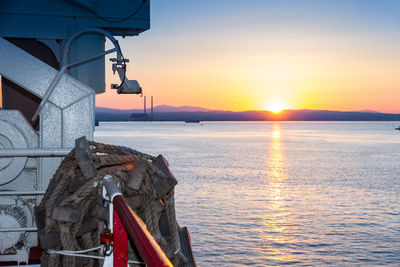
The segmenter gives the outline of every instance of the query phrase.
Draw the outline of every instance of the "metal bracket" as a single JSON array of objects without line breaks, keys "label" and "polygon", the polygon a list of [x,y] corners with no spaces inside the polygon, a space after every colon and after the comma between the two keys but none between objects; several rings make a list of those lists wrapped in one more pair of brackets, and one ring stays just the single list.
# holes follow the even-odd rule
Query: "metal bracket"
[{"label": "metal bracket", "polygon": [[90,159],[89,154],[93,154],[90,148],[90,146],[85,136],[84,136],[75,140],[75,157],[78,163],[80,169],[84,175],[87,181],[88,180],[92,178],[97,175],[97,170],[94,165],[93,161]]}]

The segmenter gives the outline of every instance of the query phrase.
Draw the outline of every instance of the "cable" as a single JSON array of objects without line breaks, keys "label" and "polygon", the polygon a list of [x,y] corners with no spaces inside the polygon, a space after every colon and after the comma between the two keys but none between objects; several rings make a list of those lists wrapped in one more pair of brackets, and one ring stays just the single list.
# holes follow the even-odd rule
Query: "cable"
[{"label": "cable", "polygon": [[104,254],[105,256],[109,256],[113,254],[113,247],[110,247],[112,248],[108,251],[105,251]]},{"label": "cable", "polygon": [[85,253],[98,250],[104,247],[101,245],[96,247],[83,250],[78,250],[74,251],[70,250],[55,250],[47,249],[48,253],[52,253],[56,254],[61,253],[76,254]]},{"label": "cable", "polygon": [[132,260],[128,260],[128,264],[134,264],[141,265],[145,265],[145,263],[143,262],[136,261]]},{"label": "cable", "polygon": [[48,253],[51,254],[56,254],[68,256],[82,257],[86,258],[90,258],[104,260],[105,257],[92,255],[82,254],[73,253],[69,253],[58,251],[47,250]]},{"label": "cable", "polygon": [[100,15],[95,11],[89,8],[85,8],[89,11],[101,19],[108,22],[115,23],[119,23],[127,20],[131,18],[137,14],[142,8],[147,0],[142,0],[142,2],[140,6],[132,13],[126,17],[119,19],[114,20],[110,19],[107,18]]},{"label": "cable", "polygon": [[[52,254],[56,254],[68,256],[82,257],[89,258],[104,260],[105,258],[106,257],[92,255],[82,254],[80,253],[84,253],[94,251],[99,249],[103,247],[101,244],[100,246],[84,250],[70,251],[72,250],[53,250],[49,249],[48,248],[47,253]],[[128,260],[128,264],[134,264],[145,265],[145,263],[143,262],[131,260]],[[108,256],[110,255],[105,255]]]}]

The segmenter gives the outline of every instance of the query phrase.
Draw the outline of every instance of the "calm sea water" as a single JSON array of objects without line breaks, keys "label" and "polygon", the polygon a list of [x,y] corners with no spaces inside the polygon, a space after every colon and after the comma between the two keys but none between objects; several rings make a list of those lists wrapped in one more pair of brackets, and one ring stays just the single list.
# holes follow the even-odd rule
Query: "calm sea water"
[{"label": "calm sea water", "polygon": [[202,124],[168,123],[102,123],[96,129],[96,141],[120,144],[154,155],[162,154],[169,160],[171,169],[179,180],[176,190],[176,201],[177,217],[180,224],[188,227],[191,233],[194,252],[200,266],[263,266],[298,265],[306,266],[325,265],[345,266],[350,265],[400,265],[400,132],[393,130],[399,123],[321,122],[310,123],[296,122],[206,122]]}]

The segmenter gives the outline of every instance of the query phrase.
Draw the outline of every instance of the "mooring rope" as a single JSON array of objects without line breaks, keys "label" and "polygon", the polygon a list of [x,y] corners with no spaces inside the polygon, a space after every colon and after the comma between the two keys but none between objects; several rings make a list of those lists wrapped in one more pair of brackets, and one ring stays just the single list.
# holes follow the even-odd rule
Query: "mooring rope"
[{"label": "mooring rope", "polygon": [[[45,221],[43,230],[39,228],[40,241],[43,245],[48,244],[41,258],[42,264],[50,266],[98,266],[93,260],[101,260],[105,258],[98,253],[100,246],[100,234],[108,223],[107,201],[102,198],[102,182],[106,174],[112,175],[119,185],[123,194],[132,208],[144,222],[152,235],[162,248],[170,245],[170,259],[177,266],[185,263],[186,259],[180,251],[180,242],[174,202],[174,187],[167,184],[168,174],[154,164],[158,158],[126,147],[111,145],[90,141],[90,152],[88,156],[97,172],[93,177],[86,177],[80,168],[73,150],[66,156],[54,175],[46,192],[38,208],[44,210],[44,218],[36,218],[37,222],[40,220]],[[160,230],[160,217],[164,209],[167,216],[167,220],[170,236],[164,236]],[[143,264],[134,249],[129,246],[128,258],[130,263]],[[77,261],[76,256],[88,258]],[[168,244],[166,240],[172,240],[172,244]],[[131,187],[132,180],[136,186]]]}]

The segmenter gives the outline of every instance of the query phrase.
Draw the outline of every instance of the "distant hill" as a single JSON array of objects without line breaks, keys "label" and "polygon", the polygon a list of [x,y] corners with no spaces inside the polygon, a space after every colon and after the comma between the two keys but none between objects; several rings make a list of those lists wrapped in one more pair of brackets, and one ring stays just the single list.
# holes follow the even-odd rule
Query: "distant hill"
[{"label": "distant hill", "polygon": [[[340,111],[318,110],[285,110],[278,114],[268,111],[247,111],[239,112],[212,110],[196,107],[185,106],[177,107],[162,105],[154,108],[154,120],[159,121],[185,121],[190,120],[213,121],[275,121],[279,120],[286,121],[400,121],[400,114],[381,113],[373,111]],[[143,113],[143,110],[139,109],[124,110],[96,107],[96,120],[103,121],[131,121],[136,120],[130,116],[134,113]]]},{"label": "distant hill", "polygon": [[378,112],[373,110],[360,110],[356,112],[372,113],[380,113],[382,112]]},{"label": "distant hill", "polygon": [[154,109],[155,112],[206,112],[211,111],[211,110],[199,107],[186,106],[182,106],[178,107],[166,105],[159,105],[161,106],[156,106]]},{"label": "distant hill", "polygon": [[[185,106],[180,106],[178,107],[166,105],[161,105],[154,107],[154,112],[205,112],[212,111],[212,110],[204,108],[199,107]],[[116,109],[101,107],[95,107],[96,114],[97,113],[107,113],[118,114],[139,113],[143,113],[143,109],[131,109],[127,110],[121,109]],[[150,113],[150,108],[148,108],[146,112]]]},{"label": "distant hill", "polygon": [[123,114],[130,114],[136,112],[143,112],[143,110],[139,109],[133,109],[127,110],[119,109],[115,109],[100,107],[95,107],[95,112],[98,113],[106,113]]}]

